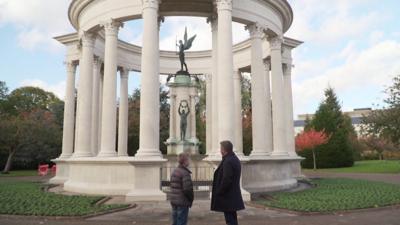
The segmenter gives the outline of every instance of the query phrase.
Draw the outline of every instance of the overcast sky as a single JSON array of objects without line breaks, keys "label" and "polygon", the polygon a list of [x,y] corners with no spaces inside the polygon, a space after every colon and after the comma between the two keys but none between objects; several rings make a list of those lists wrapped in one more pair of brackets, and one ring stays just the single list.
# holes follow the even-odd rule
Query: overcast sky
[{"label": "overcast sky", "polygon": [[[290,0],[294,13],[294,22],[291,28],[285,35],[306,42],[294,51],[293,83],[295,115],[305,113],[314,113],[323,97],[323,90],[329,86],[336,90],[344,110],[350,110],[354,108],[367,107],[381,103],[384,96],[382,92],[385,85],[389,85],[393,77],[400,73],[400,0]],[[62,99],[64,95],[66,73],[63,63],[65,55],[65,48],[51,37],[74,32],[68,20],[67,11],[70,0],[0,0],[0,80],[5,81],[11,90],[24,85],[35,85],[55,93]],[[174,50],[176,35],[182,36],[182,27],[187,25],[189,32],[198,34],[193,50],[209,49],[211,45],[211,34],[210,27],[204,18],[174,17],[167,17],[161,28],[160,37],[160,49]],[[136,44],[142,44],[142,22],[139,20],[126,23],[120,34],[120,39]],[[234,44],[245,39],[249,36],[243,25],[234,23]],[[129,80],[130,94],[140,83],[139,74],[131,72]]]}]

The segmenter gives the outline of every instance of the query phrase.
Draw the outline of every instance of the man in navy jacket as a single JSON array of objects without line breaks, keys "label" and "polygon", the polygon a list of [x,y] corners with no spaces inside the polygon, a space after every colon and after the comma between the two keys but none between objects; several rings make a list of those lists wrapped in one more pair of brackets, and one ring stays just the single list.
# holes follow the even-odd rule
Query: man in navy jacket
[{"label": "man in navy jacket", "polygon": [[217,169],[214,174],[213,185],[212,189],[211,210],[213,211],[224,212],[225,220],[228,225],[238,225],[237,216],[237,211],[245,208],[241,193],[240,184],[241,169],[241,165],[240,161],[237,157],[233,151],[233,144],[229,141],[223,141],[219,144],[221,145],[220,150],[223,158]]}]

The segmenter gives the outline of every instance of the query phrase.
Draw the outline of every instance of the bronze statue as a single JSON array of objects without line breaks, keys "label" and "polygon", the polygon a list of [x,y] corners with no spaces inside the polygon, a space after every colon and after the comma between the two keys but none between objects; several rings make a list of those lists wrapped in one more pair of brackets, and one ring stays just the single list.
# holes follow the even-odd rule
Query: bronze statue
[{"label": "bronze statue", "polygon": [[[182,100],[179,105],[178,112],[180,116],[180,134],[182,142],[184,140],[185,140],[187,125],[187,118],[190,112],[189,105],[187,100]],[[183,104],[184,103],[186,104]]]},{"label": "bronze statue", "polygon": [[[185,62],[185,55],[184,51],[190,49],[192,46],[192,44],[197,35],[195,35],[189,39],[187,39],[187,28],[185,27],[184,41],[180,40],[179,41],[179,46],[177,43],[177,47],[179,47],[179,57],[181,65],[181,71],[189,72],[187,66]],[[183,70],[184,68],[182,67],[185,67],[185,70]]]}]

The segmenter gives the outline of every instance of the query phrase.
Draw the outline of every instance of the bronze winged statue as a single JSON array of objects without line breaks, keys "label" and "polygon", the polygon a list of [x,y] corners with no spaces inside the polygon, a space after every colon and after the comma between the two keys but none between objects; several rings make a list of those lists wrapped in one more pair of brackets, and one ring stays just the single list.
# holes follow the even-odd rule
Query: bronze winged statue
[{"label": "bronze winged statue", "polygon": [[[187,29],[185,26],[185,29],[184,40],[179,40],[179,46],[177,43],[177,47],[179,47],[179,57],[181,65],[181,71],[189,72],[188,71],[187,65],[185,62],[185,55],[184,51],[190,49],[192,46],[192,44],[197,35],[195,35],[189,39],[188,40]],[[184,69],[185,66],[185,71]]]}]

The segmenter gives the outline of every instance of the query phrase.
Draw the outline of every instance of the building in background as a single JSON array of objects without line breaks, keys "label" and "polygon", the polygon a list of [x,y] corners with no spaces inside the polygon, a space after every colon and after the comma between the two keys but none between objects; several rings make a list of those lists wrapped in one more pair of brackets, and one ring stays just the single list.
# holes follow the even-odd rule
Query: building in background
[{"label": "building in background", "polygon": [[[355,109],[352,111],[344,112],[344,114],[350,117],[353,125],[358,135],[360,132],[361,127],[362,123],[362,118],[363,116],[367,116],[372,110],[371,108],[357,108],[359,109]],[[307,118],[307,116],[310,120],[313,118],[314,114],[300,114],[299,116],[298,114],[298,119],[294,121],[294,125],[295,133],[296,135],[304,130],[305,122]]]}]

